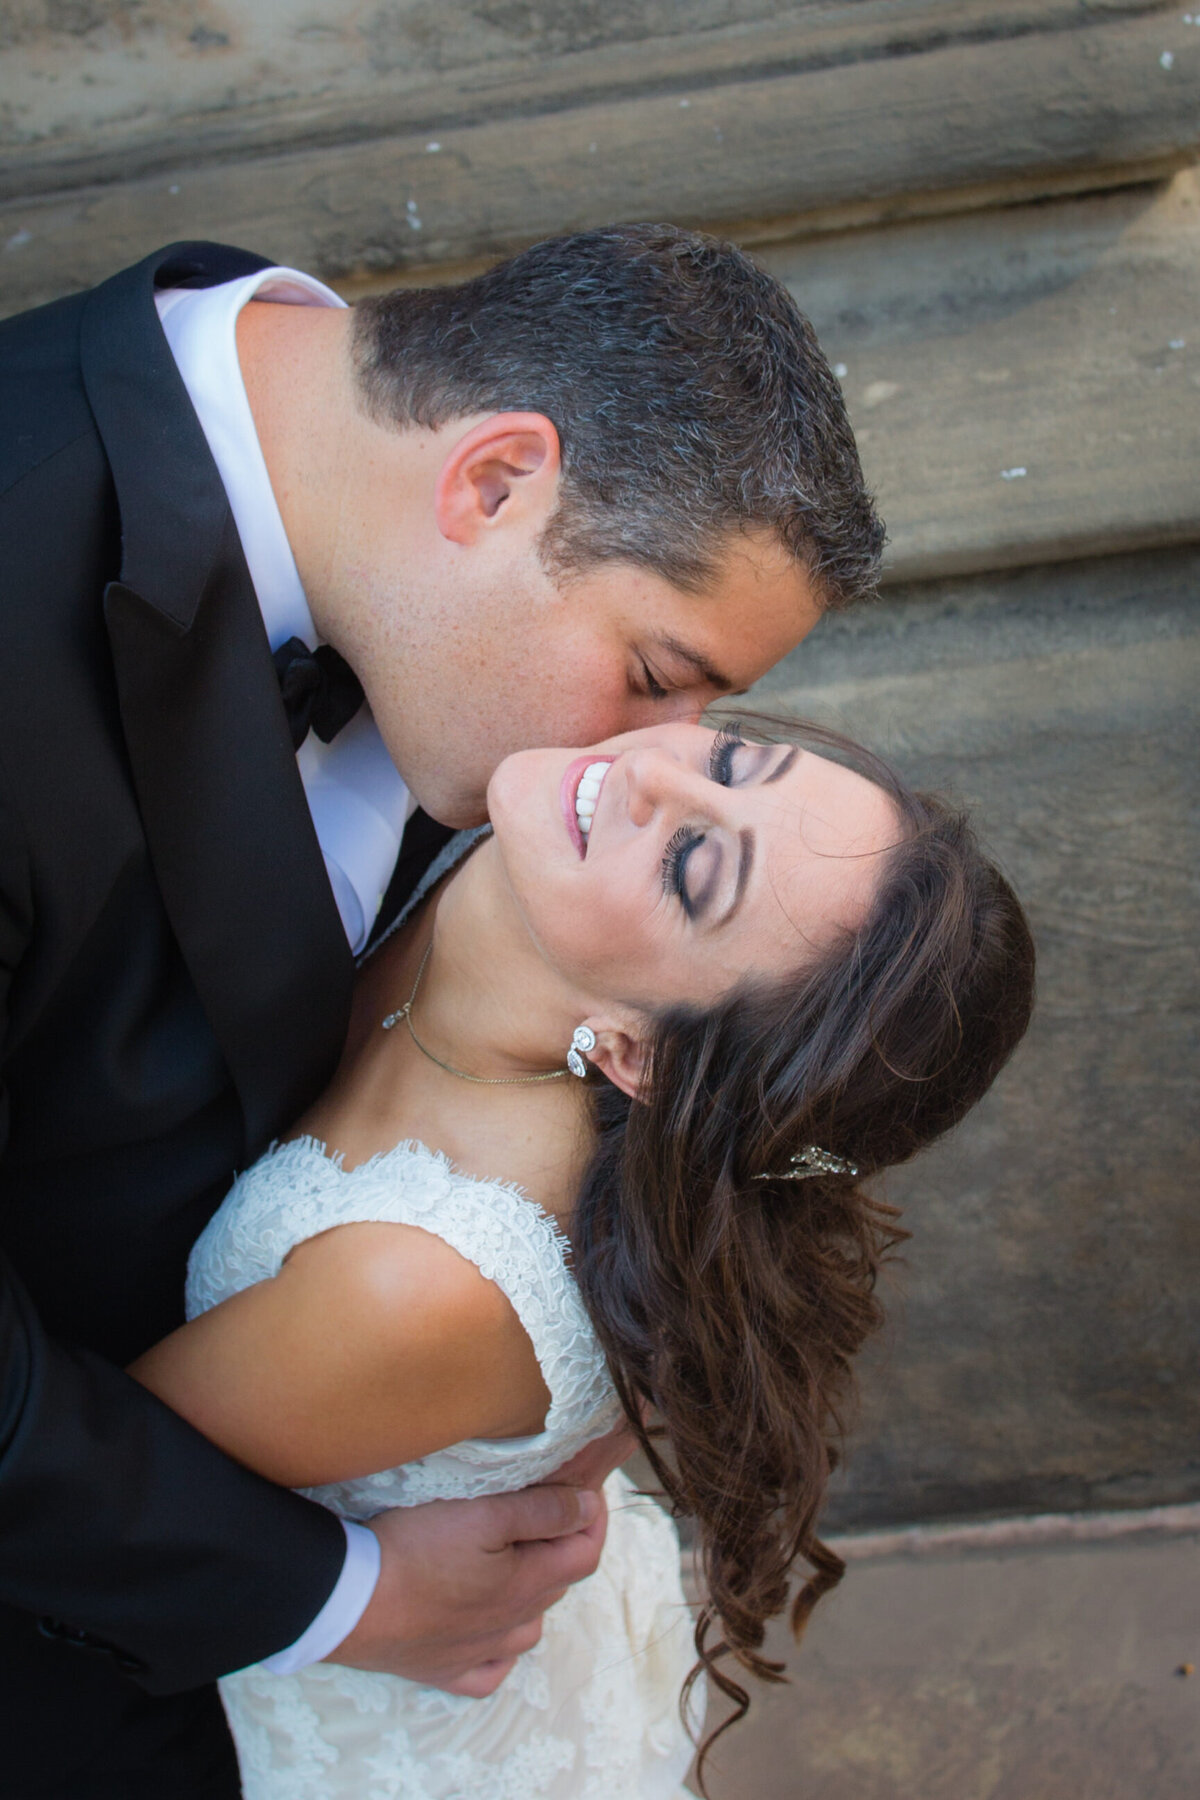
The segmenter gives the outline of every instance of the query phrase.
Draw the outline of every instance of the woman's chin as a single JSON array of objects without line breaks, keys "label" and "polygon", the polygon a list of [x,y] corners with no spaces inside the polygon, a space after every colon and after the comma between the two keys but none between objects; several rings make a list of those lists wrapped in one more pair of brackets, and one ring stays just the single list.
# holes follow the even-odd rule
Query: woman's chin
[{"label": "woman's chin", "polygon": [[518,752],[504,759],[494,771],[487,789],[488,816],[505,863],[520,866],[545,853],[546,794],[551,784],[544,766],[539,780],[534,761],[545,756],[545,752]]},{"label": "woman's chin", "polygon": [[554,749],[534,749],[515,752],[502,759],[492,774],[487,787],[487,811],[492,824],[499,830],[502,818],[509,830],[523,826],[528,830],[535,820],[541,821],[555,796],[563,767],[573,752]]}]

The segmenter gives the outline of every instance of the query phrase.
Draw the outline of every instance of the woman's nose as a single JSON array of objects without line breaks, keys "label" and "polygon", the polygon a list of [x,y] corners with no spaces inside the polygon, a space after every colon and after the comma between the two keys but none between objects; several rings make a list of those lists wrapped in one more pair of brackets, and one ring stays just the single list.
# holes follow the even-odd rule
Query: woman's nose
[{"label": "woman's nose", "polygon": [[695,798],[697,791],[707,786],[704,777],[669,752],[656,746],[625,753],[625,774],[630,820],[637,827],[649,825],[659,811],[677,809]]}]

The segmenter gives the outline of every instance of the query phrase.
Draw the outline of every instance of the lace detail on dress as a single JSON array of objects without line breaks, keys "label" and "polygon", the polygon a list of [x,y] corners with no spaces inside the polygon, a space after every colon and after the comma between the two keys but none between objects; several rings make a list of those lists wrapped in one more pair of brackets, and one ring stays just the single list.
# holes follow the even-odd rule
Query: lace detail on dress
[{"label": "lace detail on dress", "polygon": [[[546,1616],[543,1638],[486,1701],[455,1697],[392,1677],[322,1663],[287,1677],[252,1668],[224,1678],[219,1687],[238,1751],[245,1800],[688,1800],[680,1787],[692,1751],[677,1710],[680,1688],[691,1662],[691,1623],[680,1587],[678,1542],[668,1519],[617,1474],[606,1484],[611,1518],[601,1567]],[[308,1491],[346,1517],[363,1518],[390,1506],[508,1491],[542,1479],[616,1422],[619,1411],[601,1352],[568,1265],[566,1243],[549,1217],[517,1188],[464,1175],[441,1154],[407,1142],[348,1171],[314,1139],[299,1139],[273,1147],[233,1188],[192,1251],[186,1288],[189,1318],[278,1271],[294,1245],[340,1223],[389,1221],[416,1226],[442,1237],[505,1291],[532,1341],[551,1397],[543,1432],[519,1440],[465,1442],[379,1474]]]},{"label": "lace detail on dress", "polygon": [[415,1226],[442,1238],[505,1292],[533,1344],[552,1401],[541,1434],[516,1440],[468,1440],[406,1466],[305,1491],[346,1518],[363,1519],[389,1507],[513,1490],[543,1479],[616,1422],[620,1412],[597,1340],[566,1262],[567,1243],[542,1209],[515,1187],[464,1175],[443,1155],[409,1141],[347,1170],[313,1138],[300,1138],[274,1147],[237,1182],[191,1252],[187,1286],[188,1318],[260,1280],[274,1277],[295,1245],[341,1223],[392,1222]]}]

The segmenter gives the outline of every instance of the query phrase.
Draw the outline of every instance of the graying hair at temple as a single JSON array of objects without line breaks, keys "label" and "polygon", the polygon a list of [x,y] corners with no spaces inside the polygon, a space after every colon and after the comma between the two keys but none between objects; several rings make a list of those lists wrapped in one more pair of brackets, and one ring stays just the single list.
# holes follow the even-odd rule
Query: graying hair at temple
[{"label": "graying hair at temple", "polygon": [[550,418],[559,432],[563,463],[560,501],[541,542],[545,563],[563,576],[603,561],[626,560],[648,568],[686,591],[703,589],[731,535],[756,531],[772,533],[811,574],[826,605],[842,605],[869,596],[875,589],[884,533],[865,484],[842,394],[808,322],[782,284],[729,243],[662,224],[608,228],[545,241],[460,285],[396,292],[361,302],[356,311],[355,358],[361,391],[373,417],[430,429],[479,412],[536,411]]}]

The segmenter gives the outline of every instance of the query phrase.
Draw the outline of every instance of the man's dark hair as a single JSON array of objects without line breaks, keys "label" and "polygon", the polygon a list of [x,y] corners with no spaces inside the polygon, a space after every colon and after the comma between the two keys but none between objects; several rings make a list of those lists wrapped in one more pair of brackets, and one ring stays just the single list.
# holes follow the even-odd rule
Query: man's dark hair
[{"label": "man's dark hair", "polygon": [[783,285],[730,243],[663,225],[617,226],[545,241],[460,285],[392,292],[357,306],[354,347],[360,390],[372,417],[431,430],[459,416],[513,410],[540,412],[558,428],[562,455],[561,498],[540,545],[547,566],[565,575],[610,559],[636,562],[690,592],[706,587],[732,531],[769,530],[807,568],[826,604],[843,604],[874,592],[884,532],[866,488],[843,397],[809,324]]}]

